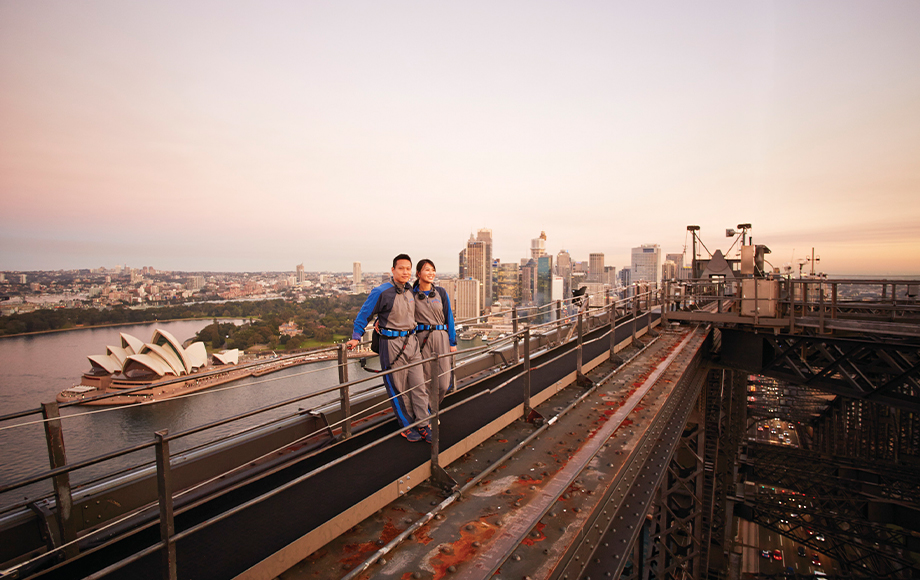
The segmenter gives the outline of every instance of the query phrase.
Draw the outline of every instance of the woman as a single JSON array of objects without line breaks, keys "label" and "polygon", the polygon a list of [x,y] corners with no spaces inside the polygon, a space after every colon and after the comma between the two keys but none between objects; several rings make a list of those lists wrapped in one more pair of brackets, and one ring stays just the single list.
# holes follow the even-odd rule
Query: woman
[{"label": "woman", "polygon": [[[413,286],[416,302],[415,306],[416,334],[423,359],[431,357],[436,353],[440,355],[456,352],[457,344],[454,320],[447,292],[443,288],[434,286],[436,274],[435,266],[431,260],[425,259],[419,261],[416,267],[417,279]],[[452,357],[445,356],[439,359],[439,376],[437,382],[440,402],[452,387]],[[426,384],[430,382],[431,364],[426,362],[423,366]]]}]

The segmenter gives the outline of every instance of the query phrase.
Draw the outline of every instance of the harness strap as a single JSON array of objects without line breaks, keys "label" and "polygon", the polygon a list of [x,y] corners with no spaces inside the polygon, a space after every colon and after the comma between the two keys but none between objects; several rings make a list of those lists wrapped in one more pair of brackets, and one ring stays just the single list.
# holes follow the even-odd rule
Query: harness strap
[{"label": "harness strap", "polygon": [[407,337],[416,332],[416,329],[406,330],[405,331],[393,330],[382,328],[378,330],[379,334],[388,338]]}]

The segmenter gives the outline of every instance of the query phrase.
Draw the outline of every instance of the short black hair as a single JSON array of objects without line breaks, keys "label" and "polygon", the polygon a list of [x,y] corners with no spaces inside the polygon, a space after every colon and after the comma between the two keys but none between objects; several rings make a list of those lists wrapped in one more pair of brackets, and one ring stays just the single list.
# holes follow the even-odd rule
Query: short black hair
[{"label": "short black hair", "polygon": [[416,266],[416,273],[419,274],[424,266],[427,264],[431,265],[432,269],[436,270],[434,263],[429,259],[421,259]]},{"label": "short black hair", "polygon": [[398,261],[403,260],[407,260],[411,263],[412,263],[412,259],[406,254],[402,253],[403,254],[399,254],[395,257],[394,258],[392,263],[392,267],[395,268]]}]

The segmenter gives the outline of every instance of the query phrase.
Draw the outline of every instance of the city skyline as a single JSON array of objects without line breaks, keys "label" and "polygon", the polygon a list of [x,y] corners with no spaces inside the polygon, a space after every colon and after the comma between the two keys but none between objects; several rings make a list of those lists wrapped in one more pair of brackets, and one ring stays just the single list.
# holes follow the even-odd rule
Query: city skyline
[{"label": "city skyline", "polygon": [[752,222],[754,241],[769,246],[772,266],[793,265],[816,249],[822,270],[834,274],[920,275],[920,107],[920,75],[916,74],[920,4],[862,2],[647,4],[470,3],[455,7],[412,2],[318,5],[284,2],[262,6],[230,1],[217,13],[206,4],[169,2],[143,6],[96,1],[77,4],[40,0],[0,5],[0,271],[54,270],[142,264],[173,271],[288,271],[299,262],[312,271],[348,272],[356,260],[369,272],[387,271],[395,253],[432,259],[443,272],[455,272],[458,248],[481,228],[492,229],[492,256],[511,263],[530,256],[530,241],[546,230],[549,256],[566,249],[579,262],[598,252],[618,270],[629,264],[631,247],[658,243],[663,254],[683,250],[687,225],[698,225],[707,248],[728,250],[725,229]]}]

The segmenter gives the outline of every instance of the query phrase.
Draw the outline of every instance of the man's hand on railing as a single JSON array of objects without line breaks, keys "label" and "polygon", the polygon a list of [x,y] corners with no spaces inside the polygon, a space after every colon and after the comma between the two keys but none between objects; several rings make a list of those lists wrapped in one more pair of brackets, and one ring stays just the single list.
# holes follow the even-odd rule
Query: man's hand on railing
[{"label": "man's hand on railing", "polygon": [[350,339],[352,340],[347,341],[346,345],[348,350],[352,350],[359,344],[359,340],[354,339]]}]

